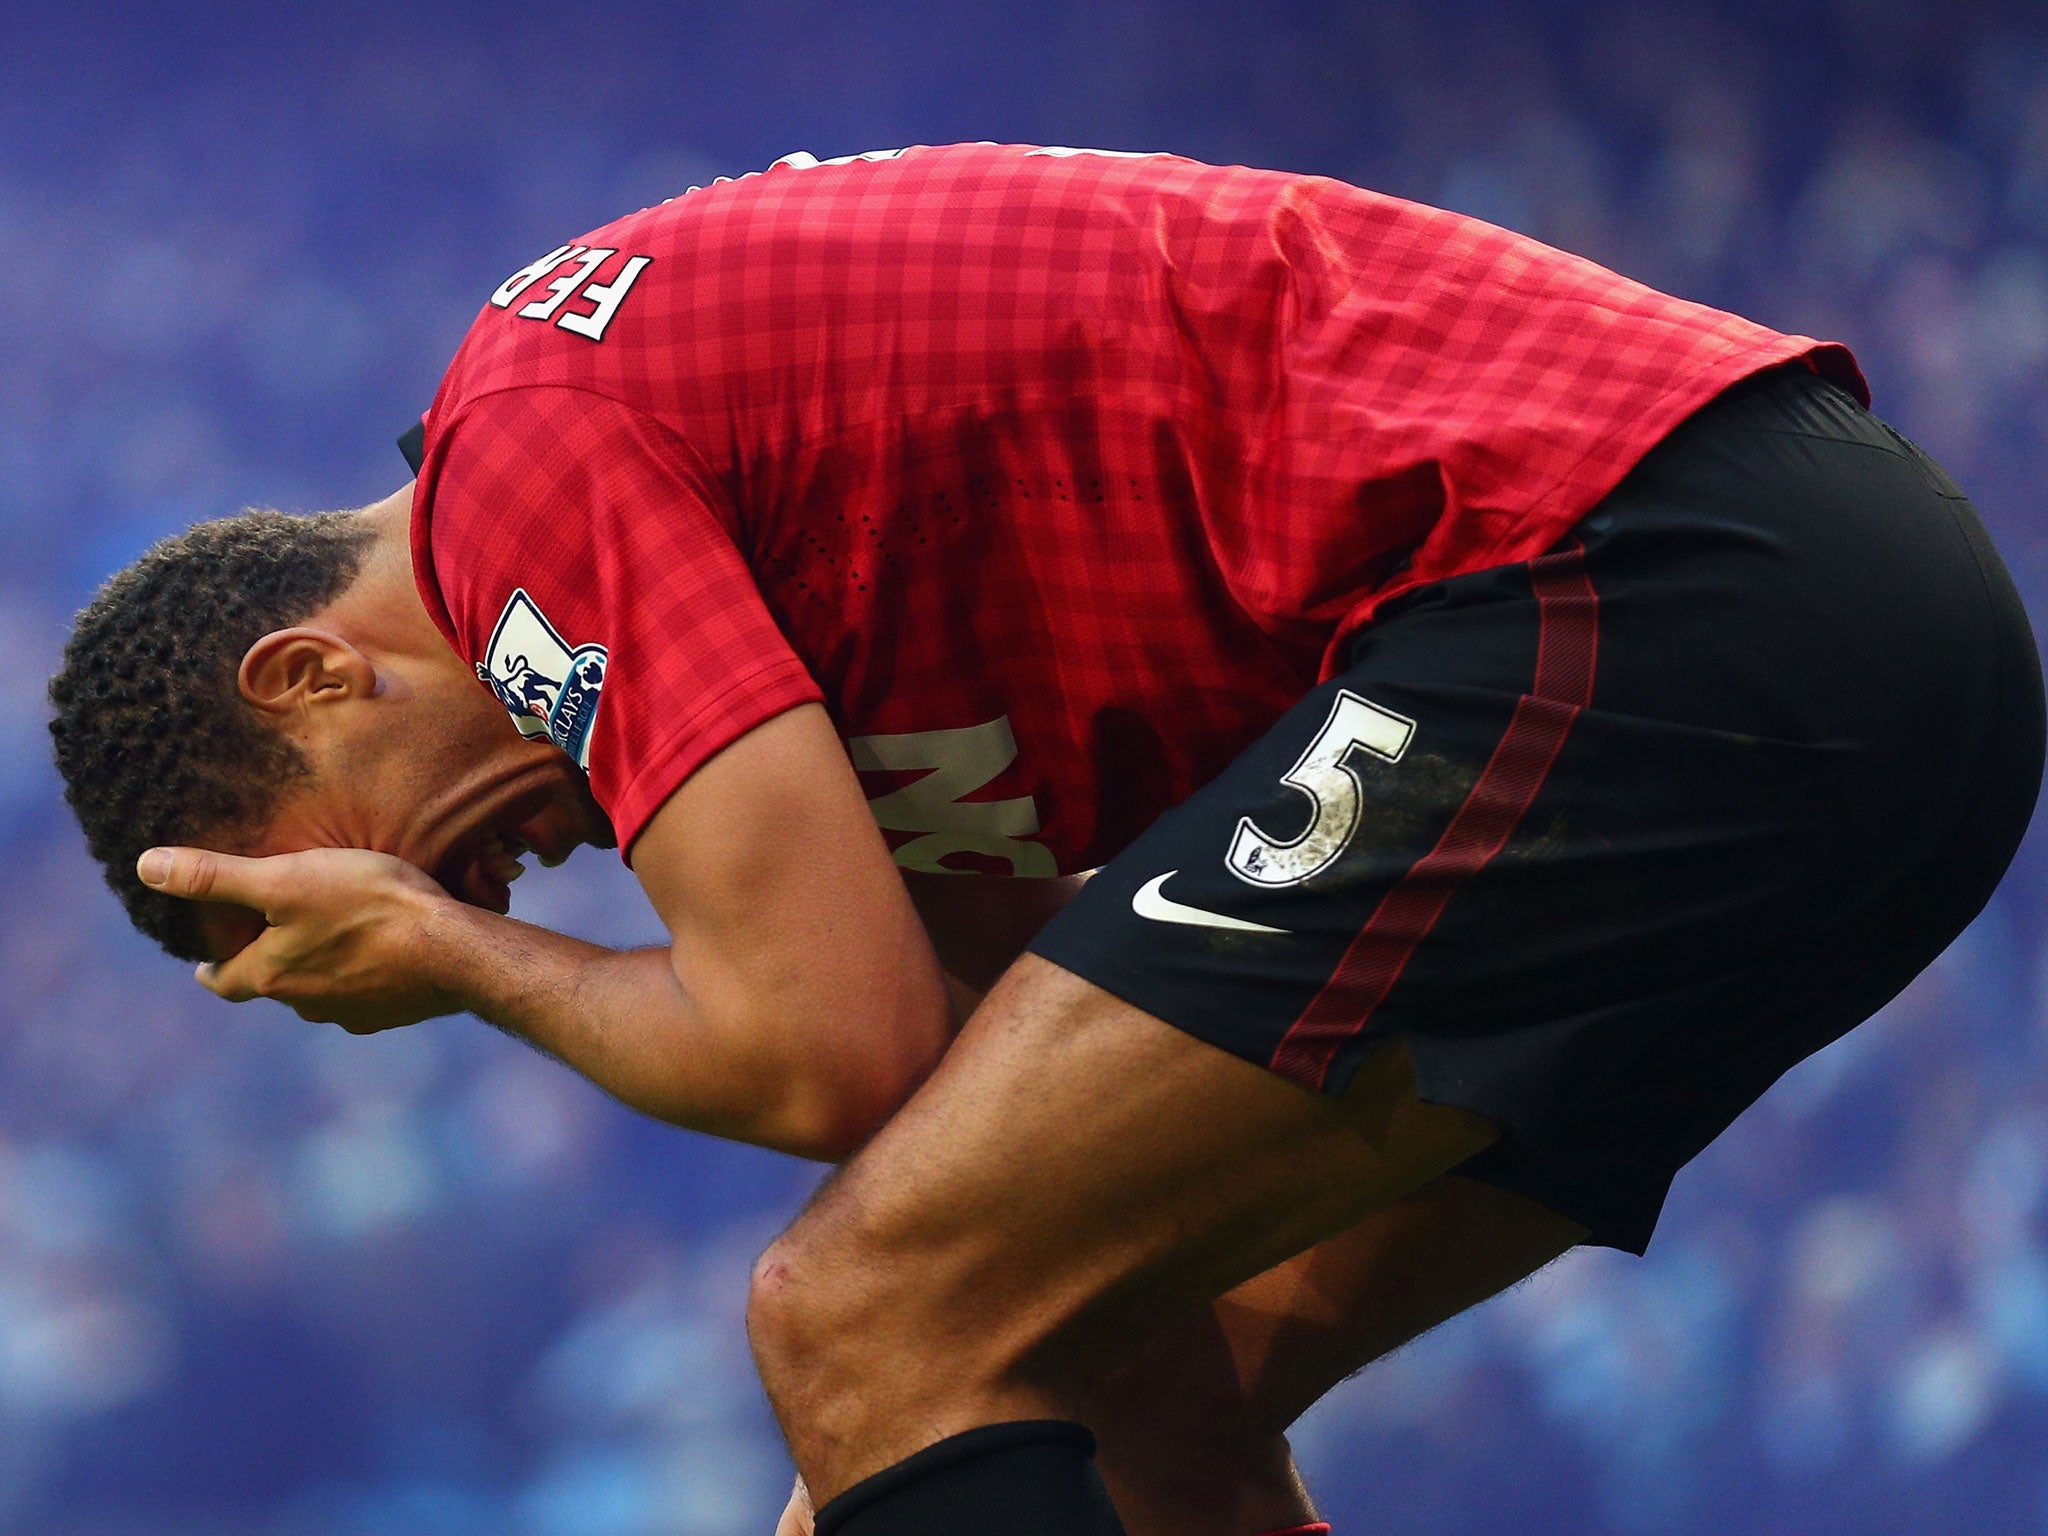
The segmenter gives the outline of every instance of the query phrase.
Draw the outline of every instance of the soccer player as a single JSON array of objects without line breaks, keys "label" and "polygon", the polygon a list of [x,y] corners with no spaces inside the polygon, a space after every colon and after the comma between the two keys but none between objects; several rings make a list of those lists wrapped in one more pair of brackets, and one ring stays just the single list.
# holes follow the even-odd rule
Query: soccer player
[{"label": "soccer player", "polygon": [[[1966,501],[1928,458],[1873,417],[1847,352],[1671,298],[1493,226],[1323,180],[1134,155],[969,144],[778,167],[690,193],[548,252],[489,296],[414,442],[417,482],[367,512],[206,524],[144,556],[83,613],[52,695],[69,796],[134,918],[229,999],[269,996],[361,1032],[464,1008],[528,1039],[652,1115],[846,1165],[759,1264],[749,1321],[756,1357],[826,1536],[1146,1532],[1225,1536],[1313,1524],[1283,1432],[1346,1373],[1584,1241],[1641,1252],[1674,1173],[1784,1071],[1892,997],[1984,904],[2025,828],[2042,770],[2041,678],[2021,605]],[[612,953],[502,916],[521,857],[617,840],[672,935],[666,948]]]}]

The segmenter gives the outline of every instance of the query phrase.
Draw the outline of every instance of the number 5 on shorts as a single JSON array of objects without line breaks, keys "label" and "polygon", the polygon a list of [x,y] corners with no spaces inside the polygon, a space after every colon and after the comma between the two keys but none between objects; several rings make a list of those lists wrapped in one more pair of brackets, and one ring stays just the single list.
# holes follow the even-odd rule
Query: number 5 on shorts
[{"label": "number 5 on shorts", "polygon": [[1391,764],[1399,761],[1415,731],[1415,722],[1344,689],[1311,744],[1281,781],[1308,796],[1313,807],[1307,827],[1291,840],[1277,840],[1259,829],[1249,817],[1241,818],[1225,862],[1232,873],[1246,882],[1265,887],[1283,887],[1301,883],[1335,862],[1355,834],[1362,817],[1364,788],[1352,755],[1360,750]]}]

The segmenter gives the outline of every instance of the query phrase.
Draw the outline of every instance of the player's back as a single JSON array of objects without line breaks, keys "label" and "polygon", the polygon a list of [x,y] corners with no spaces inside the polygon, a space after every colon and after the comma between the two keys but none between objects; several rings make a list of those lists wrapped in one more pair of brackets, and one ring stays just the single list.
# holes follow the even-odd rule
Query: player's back
[{"label": "player's back", "polygon": [[1672,298],[1488,225],[1329,181],[1148,156],[968,144],[817,164],[804,157],[631,214],[517,274],[494,294],[449,373],[428,425],[443,442],[507,392],[566,389],[616,403],[654,422],[684,462],[673,494],[706,503],[730,535],[770,613],[852,739],[881,739],[1005,723],[1017,756],[995,787],[1029,797],[1063,868],[1096,861],[1218,768],[1314,679],[1379,599],[1408,585],[1531,554],[1554,541],[1670,427],[1734,379],[1814,346]]}]

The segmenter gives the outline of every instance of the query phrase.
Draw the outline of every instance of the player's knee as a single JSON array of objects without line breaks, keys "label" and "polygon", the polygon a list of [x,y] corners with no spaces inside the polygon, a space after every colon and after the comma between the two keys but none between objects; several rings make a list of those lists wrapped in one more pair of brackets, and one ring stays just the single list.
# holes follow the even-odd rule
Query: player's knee
[{"label": "player's knee", "polygon": [[853,1213],[830,1206],[815,1208],[773,1243],[754,1266],[747,1310],[750,1341],[765,1387],[780,1404],[832,1396],[835,1382],[871,1381],[880,1364],[946,1371],[965,1380],[1000,1374],[1011,1365],[1021,1327],[993,1328],[971,1303],[973,1265],[939,1235],[922,1227],[914,1240],[875,1210]]},{"label": "player's knee", "polygon": [[814,1290],[802,1239],[786,1231],[757,1259],[751,1275],[746,1315],[747,1334],[765,1381],[781,1373],[784,1367],[800,1371],[809,1348],[807,1324],[818,1323],[826,1301],[805,1294]]},{"label": "player's knee", "polygon": [[858,1255],[824,1228],[828,1225],[808,1216],[775,1240],[757,1262],[751,1276],[747,1313],[749,1339],[764,1381],[773,1397],[780,1383],[799,1380],[818,1382],[828,1375],[837,1361],[873,1338],[882,1314],[870,1269],[858,1261]]}]

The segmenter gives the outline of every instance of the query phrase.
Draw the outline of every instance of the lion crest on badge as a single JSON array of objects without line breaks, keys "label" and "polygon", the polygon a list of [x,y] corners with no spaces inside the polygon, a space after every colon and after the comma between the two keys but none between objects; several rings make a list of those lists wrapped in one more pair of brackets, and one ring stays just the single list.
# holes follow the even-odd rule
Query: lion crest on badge
[{"label": "lion crest on badge", "polygon": [[601,645],[571,646],[522,587],[513,592],[495,625],[484,658],[476,664],[476,672],[505,706],[521,733],[530,738],[547,736],[587,772],[589,764],[590,739],[608,666],[608,651]]}]

